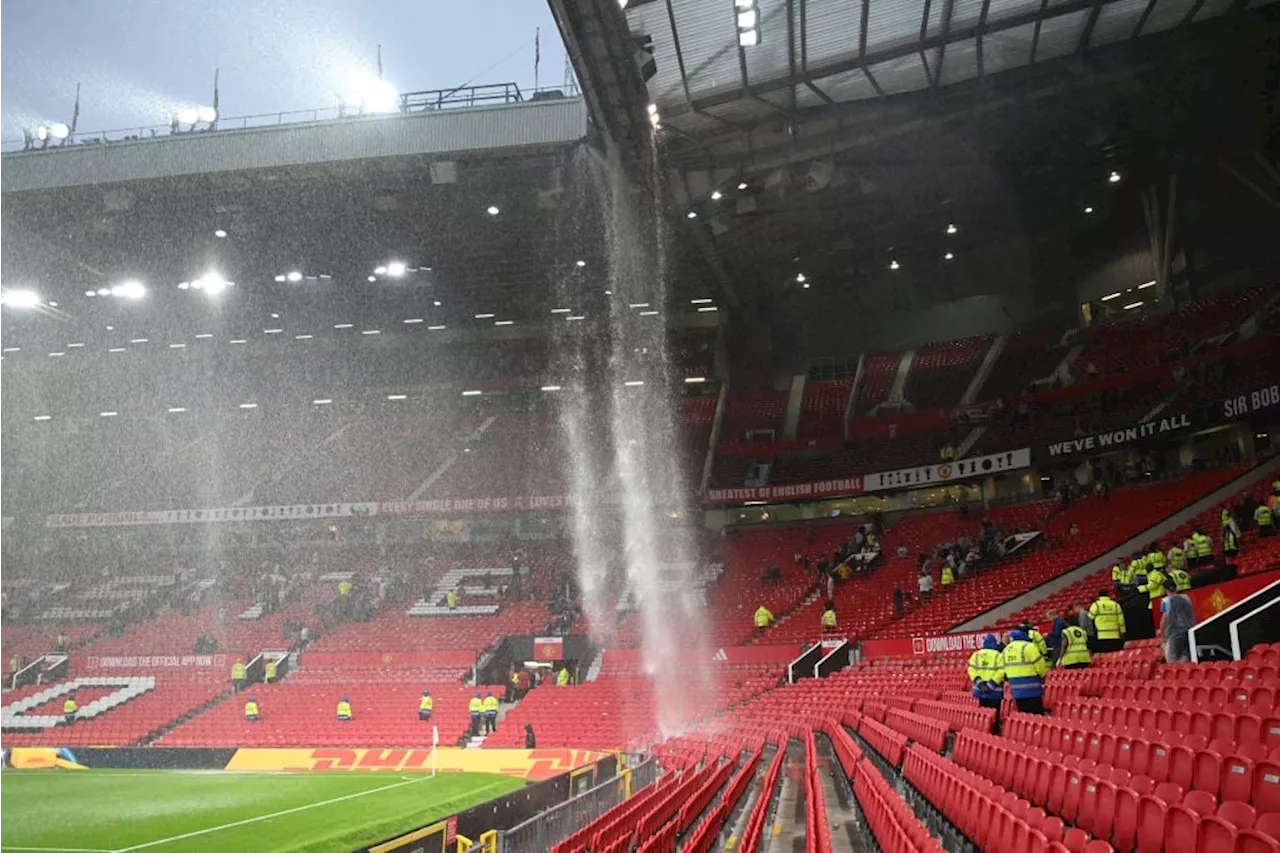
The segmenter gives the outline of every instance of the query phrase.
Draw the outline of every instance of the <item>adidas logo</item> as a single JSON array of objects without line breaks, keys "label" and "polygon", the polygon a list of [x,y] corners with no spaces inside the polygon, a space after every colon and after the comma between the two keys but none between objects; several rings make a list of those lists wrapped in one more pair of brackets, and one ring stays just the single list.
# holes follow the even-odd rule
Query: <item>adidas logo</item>
[{"label": "adidas logo", "polygon": [[726,652],[723,647],[714,654],[712,660],[715,661],[727,661],[728,657]]}]

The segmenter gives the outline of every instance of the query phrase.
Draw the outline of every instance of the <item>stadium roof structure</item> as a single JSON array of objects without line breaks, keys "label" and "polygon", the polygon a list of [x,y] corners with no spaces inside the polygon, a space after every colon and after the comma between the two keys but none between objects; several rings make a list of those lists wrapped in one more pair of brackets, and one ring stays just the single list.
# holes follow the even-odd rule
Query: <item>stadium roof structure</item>
[{"label": "stadium roof structure", "polygon": [[[1051,305],[1070,321],[1077,307],[1073,284],[1117,244],[1146,245],[1144,206],[1155,186],[1167,197],[1170,175],[1181,176],[1181,198],[1225,204],[1245,221],[1274,207],[1239,179],[1261,176],[1275,156],[1267,65],[1274,62],[1277,5],[1243,0],[754,0],[637,0],[572,4],[551,0],[596,120],[632,149],[647,104],[622,104],[635,93],[634,76],[644,77],[659,127],[654,136],[676,220],[691,233],[731,303],[767,308],[772,323],[826,338],[840,332],[825,319],[902,317],[930,306],[999,293],[1029,295],[1039,314]],[[737,7],[757,11],[758,44],[739,44]],[[619,18],[632,42],[620,54],[611,17]],[[1178,212],[1189,229],[1196,211]]]},{"label": "stadium roof structure", "polygon": [[[574,293],[573,315],[604,315],[607,270],[603,229],[580,226],[598,220],[598,199],[578,197],[569,223],[566,172],[587,137],[588,124],[582,100],[572,97],[496,106],[171,135],[5,154],[3,200],[5,290],[34,290],[51,308],[5,311],[5,359],[44,359],[70,342],[84,345],[67,354],[106,353],[137,338],[176,345],[247,339],[250,346],[300,340],[305,347],[364,332],[448,340],[470,333],[502,337],[542,334],[546,323],[563,322],[551,283],[565,279]],[[147,296],[137,301],[111,296],[111,290],[130,280],[142,283]],[[231,285],[214,296],[194,286],[212,273]]]}]

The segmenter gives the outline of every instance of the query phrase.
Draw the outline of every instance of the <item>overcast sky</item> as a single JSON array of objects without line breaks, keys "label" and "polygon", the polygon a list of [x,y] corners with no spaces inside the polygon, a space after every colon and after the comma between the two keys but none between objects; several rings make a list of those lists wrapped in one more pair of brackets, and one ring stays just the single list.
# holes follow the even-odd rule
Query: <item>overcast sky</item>
[{"label": "overcast sky", "polygon": [[385,79],[401,91],[447,88],[467,83],[517,82],[522,88],[534,85],[534,30],[541,28],[541,86],[558,85],[564,77],[564,51],[546,0],[169,0],[3,0],[0,13],[0,114],[3,140],[20,139],[22,126],[71,120],[76,82],[82,83],[79,132],[167,124],[175,106],[199,106],[212,101],[214,69],[219,68],[220,110],[224,117],[336,106],[338,92],[349,91],[353,80],[376,74],[376,50],[381,43]]}]

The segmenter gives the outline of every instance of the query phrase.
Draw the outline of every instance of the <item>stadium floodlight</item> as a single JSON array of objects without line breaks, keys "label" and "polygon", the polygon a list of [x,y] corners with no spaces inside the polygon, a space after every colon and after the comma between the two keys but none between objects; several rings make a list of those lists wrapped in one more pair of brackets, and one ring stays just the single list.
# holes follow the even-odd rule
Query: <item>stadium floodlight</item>
[{"label": "stadium floodlight", "polygon": [[309,340],[314,338],[314,335],[310,334],[299,334],[295,336],[295,340]]},{"label": "stadium floodlight", "polygon": [[97,295],[96,291],[94,290],[87,290],[85,294],[88,297],[96,297]]},{"label": "stadium floodlight", "polygon": [[377,280],[376,276],[371,275],[367,277],[367,281],[370,283],[375,283]]},{"label": "stadium floodlight", "polygon": [[184,407],[169,407],[167,410],[168,413],[184,413],[188,411],[188,409]]},{"label": "stadium floodlight", "polygon": [[274,276],[274,281],[278,283],[282,283],[286,281],[286,276],[282,274]]},{"label": "stadium floodlight", "polygon": [[128,280],[111,288],[111,295],[124,299],[137,300],[143,298],[146,294],[146,290],[142,283],[136,280]]},{"label": "stadium floodlight", "polygon": [[47,353],[49,357],[62,357],[66,355],[66,351],[58,351],[54,352]]},{"label": "stadium floodlight", "polygon": [[404,275],[407,269],[406,263],[394,261],[387,264],[386,271],[387,275],[394,277],[400,277]]},{"label": "stadium floodlight", "polygon": [[650,303],[646,302],[641,302],[637,303],[630,303],[629,306],[631,309],[648,308],[650,307]]},{"label": "stadium floodlight", "polygon": [[355,108],[362,112],[373,113],[388,113],[398,111],[400,104],[400,95],[394,86],[378,77],[370,77],[354,82],[340,99],[344,107]]},{"label": "stadium floodlight", "polygon": [[739,31],[739,45],[742,47],[753,47],[758,45],[760,40],[758,28],[745,31]]},{"label": "stadium floodlight", "polygon": [[264,329],[264,334],[279,334],[283,332],[283,329],[279,328],[270,328],[268,329]]},{"label": "stadium floodlight", "polygon": [[447,328],[445,325],[431,325],[427,326],[428,330],[443,330]]},{"label": "stadium floodlight", "polygon": [[232,345],[242,345],[247,343],[247,339],[231,339],[228,343]]},{"label": "stadium floodlight", "polygon": [[180,349],[186,347],[186,343],[172,343],[168,345],[170,349]]},{"label": "stadium floodlight", "polygon": [[506,326],[513,325],[515,321],[509,320],[498,320],[494,322],[494,326]]},{"label": "stadium floodlight", "polygon": [[1110,183],[1117,183],[1121,181],[1121,176],[1119,172],[1113,170],[1110,173],[1108,179]]},{"label": "stadium floodlight", "polygon": [[100,288],[96,291],[98,296],[107,296],[111,294],[111,290],[108,288]]},{"label": "stadium floodlight", "polygon": [[946,234],[951,235],[956,234],[958,230],[955,224],[952,223],[947,226],[946,230]]},{"label": "stadium floodlight", "polygon": [[114,348],[109,348],[108,351],[110,353],[116,353],[128,351],[123,347],[116,347]]},{"label": "stadium floodlight", "polygon": [[353,324],[349,323],[334,324],[334,329],[342,330],[343,329],[349,329],[353,328]]},{"label": "stadium floodlight", "polygon": [[302,280],[303,276],[301,272],[296,270],[293,270],[286,274],[286,279],[290,282],[296,283]]},{"label": "stadium floodlight", "polygon": [[254,403],[243,403],[239,404],[239,408],[247,410],[252,409],[258,408],[258,404]]},{"label": "stadium floodlight", "polygon": [[61,123],[55,123],[49,127],[49,133],[54,139],[65,140],[70,136],[71,131],[68,125]]},{"label": "stadium floodlight", "polygon": [[180,124],[195,125],[200,119],[198,108],[190,107],[179,109],[174,116]]},{"label": "stadium floodlight", "polygon": [[698,312],[715,312],[719,309],[715,306],[704,306],[697,308]]},{"label": "stadium floodlight", "polygon": [[1087,215],[1094,213],[1094,208],[1091,206],[1086,206],[1084,209],[1084,213]]},{"label": "stadium floodlight", "polygon": [[1118,298],[1122,295],[1122,292],[1115,292],[1101,297],[1100,301],[1104,301],[1103,302]]},{"label": "stadium floodlight", "polygon": [[0,298],[0,302],[12,308],[19,309],[33,308],[41,304],[42,300],[38,294],[31,290],[21,289],[23,290],[13,290],[5,292]]},{"label": "stadium floodlight", "polygon": [[362,330],[361,335],[380,335],[380,330],[374,329],[372,330]]},{"label": "stadium floodlight", "polygon": [[465,390],[462,392],[462,396],[477,396],[482,395],[483,392],[480,390]]},{"label": "stadium floodlight", "polygon": [[20,347],[4,347],[0,352],[7,353],[16,352],[20,352]]},{"label": "stadium floodlight", "polygon": [[723,195],[721,191],[717,189],[710,194],[710,198],[717,201],[722,199]]},{"label": "stadium floodlight", "polygon": [[33,418],[36,421],[47,421],[51,419],[51,415],[38,415]]},{"label": "stadium floodlight", "polygon": [[639,316],[657,316],[660,312],[656,310],[647,310],[639,312]]},{"label": "stadium floodlight", "polygon": [[35,133],[36,138],[42,141],[46,141],[50,136],[50,132],[48,126],[41,125],[36,128]]},{"label": "stadium floodlight", "polygon": [[947,252],[944,256],[944,260],[951,260],[954,258],[954,254],[951,252]]},{"label": "stadium floodlight", "polygon": [[626,380],[623,384],[627,387],[637,387],[642,386],[645,384],[644,380]]},{"label": "stadium floodlight", "polygon": [[698,217],[698,213],[693,210],[687,211],[686,217],[689,219],[695,219]]},{"label": "stadium floodlight", "polygon": [[313,400],[313,405],[328,405],[332,403],[332,399],[326,398],[322,398]]},{"label": "stadium floodlight", "polygon": [[100,413],[100,417],[115,417],[119,415],[118,411],[106,411]]},{"label": "stadium floodlight", "polygon": [[227,238],[227,232],[223,229],[216,229],[214,233],[216,238]]},{"label": "stadium floodlight", "polygon": [[420,324],[424,322],[423,318],[410,318],[403,320],[403,324]]},{"label": "stadium floodlight", "polygon": [[433,305],[436,307],[440,307],[442,303],[438,300],[434,300],[436,301],[433,301]]},{"label": "stadium floodlight", "polygon": [[388,268],[384,265],[380,265],[374,268],[374,275],[384,275],[388,273]]},{"label": "stadium floodlight", "polygon": [[135,345],[142,344],[149,342],[149,338],[136,338],[130,340],[130,343]]},{"label": "stadium floodlight", "polygon": [[218,111],[214,108],[210,106],[201,106],[196,109],[198,121],[212,124],[218,117]]},{"label": "stadium floodlight", "polygon": [[579,268],[584,268],[586,265],[586,261],[581,259],[576,261],[576,266]]},{"label": "stadium floodlight", "polygon": [[550,313],[555,314],[566,314],[571,313],[572,309],[570,308],[554,308],[550,310]]},{"label": "stadium floodlight", "polygon": [[810,283],[807,282],[802,285],[803,289],[810,289]]},{"label": "stadium floodlight", "polygon": [[797,283],[804,283],[806,280],[806,276],[802,273],[798,273],[795,279]]},{"label": "stadium floodlight", "polygon": [[890,262],[889,268],[896,271],[900,269],[900,263],[895,259]]},{"label": "stadium floodlight", "polygon": [[566,317],[566,321],[581,321],[585,320],[585,315],[573,315]]},{"label": "stadium floodlight", "polygon": [[1145,289],[1156,286],[1156,280],[1152,280],[1139,285],[1137,289]]},{"label": "stadium floodlight", "polygon": [[1145,303],[1140,300],[1123,306],[1123,310],[1130,310],[1141,306]]},{"label": "stadium floodlight", "polygon": [[691,300],[691,304],[698,305],[705,304],[709,304],[713,302],[713,299],[709,298],[699,298]]},{"label": "stadium floodlight", "polygon": [[685,378],[684,381],[687,384],[698,384],[706,382],[706,378],[699,376],[691,376]]},{"label": "stadium floodlight", "polygon": [[501,212],[499,208],[495,205],[490,205],[485,211],[491,216],[498,216]]},{"label": "stadium floodlight", "polygon": [[394,401],[398,401],[407,399],[407,395],[403,394],[391,394],[387,396],[388,400]]},{"label": "stadium floodlight", "polygon": [[746,191],[749,187],[748,182],[742,181],[737,185],[737,189],[741,191]]},{"label": "stadium floodlight", "polygon": [[562,390],[562,386],[556,385],[548,385],[544,386],[541,386],[541,391],[546,392],[553,392]]},{"label": "stadium floodlight", "polygon": [[475,319],[493,319],[496,315],[492,313],[479,313],[475,315]]}]

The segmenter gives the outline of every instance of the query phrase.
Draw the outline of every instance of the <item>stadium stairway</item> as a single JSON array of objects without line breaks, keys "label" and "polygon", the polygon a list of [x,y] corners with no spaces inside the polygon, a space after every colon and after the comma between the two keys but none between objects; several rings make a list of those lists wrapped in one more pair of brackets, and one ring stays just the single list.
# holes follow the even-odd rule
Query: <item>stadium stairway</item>
[{"label": "stadium stairway", "polygon": [[[1276,457],[1243,473],[1153,526],[1139,532],[1106,553],[1076,568],[1010,599],[951,628],[951,632],[961,633],[978,631],[1036,605],[1056,593],[1088,578],[1092,575],[1110,567],[1119,559],[1127,559],[1137,548],[1143,548],[1153,540],[1157,540],[1201,514],[1211,510],[1241,491],[1259,483],[1270,482],[1280,470],[1280,457]],[[1216,528],[1209,533],[1218,541]]]}]

